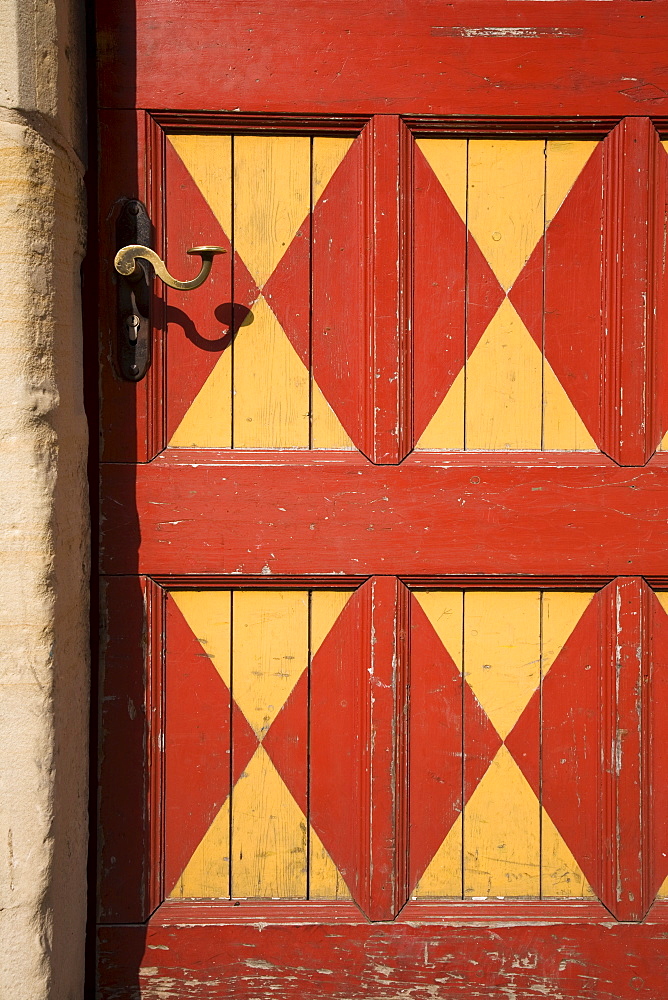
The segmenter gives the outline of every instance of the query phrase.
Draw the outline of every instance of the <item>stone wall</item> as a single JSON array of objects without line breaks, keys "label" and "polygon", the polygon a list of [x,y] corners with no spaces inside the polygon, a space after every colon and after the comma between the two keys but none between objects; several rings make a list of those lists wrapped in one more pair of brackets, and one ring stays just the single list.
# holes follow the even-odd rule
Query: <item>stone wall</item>
[{"label": "stone wall", "polygon": [[0,943],[0,997],[10,1000],[80,1000],[83,992],[87,826],[88,630],[88,523],[86,469],[87,434],[82,399],[80,268],[83,250],[84,33],[81,4],[73,0],[0,0]]}]

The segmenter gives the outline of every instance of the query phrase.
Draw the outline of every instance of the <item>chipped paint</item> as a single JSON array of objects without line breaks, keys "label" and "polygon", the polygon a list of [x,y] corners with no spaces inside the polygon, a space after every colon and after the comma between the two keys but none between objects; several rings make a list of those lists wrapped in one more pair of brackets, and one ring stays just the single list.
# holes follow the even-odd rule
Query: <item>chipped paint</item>
[{"label": "chipped paint", "polygon": [[561,37],[568,38],[581,36],[584,32],[581,27],[562,28],[558,27],[538,27],[518,26],[496,27],[448,26],[436,26],[431,28],[431,35],[435,37],[490,38],[536,38]]}]

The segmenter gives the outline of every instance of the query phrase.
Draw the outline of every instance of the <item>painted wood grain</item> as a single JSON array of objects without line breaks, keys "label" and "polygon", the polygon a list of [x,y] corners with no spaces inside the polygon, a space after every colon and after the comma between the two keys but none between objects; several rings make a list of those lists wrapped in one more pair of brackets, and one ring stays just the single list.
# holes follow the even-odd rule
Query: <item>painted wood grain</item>
[{"label": "painted wood grain", "polygon": [[[644,9],[621,4],[610,7],[578,0],[574,4],[538,6],[456,0],[447,17],[435,17],[433,9],[413,0],[390,18],[383,3],[373,3],[362,22],[356,22],[357,4],[350,0],[325,10],[317,0],[299,0],[287,18],[284,5],[275,2],[262,11],[221,8],[214,0],[194,3],[157,0],[155,5],[140,4],[134,20],[132,3],[102,4],[100,26],[104,41],[100,61],[102,107],[197,108],[241,108],[250,113],[312,115],[316,109],[333,115],[378,113],[446,115],[535,115],[633,116],[647,106],[655,114],[665,114],[665,55],[667,20],[662,4],[650,20]],[[173,60],[164,57],[176,40],[188,55],[187,72],[175,73]],[[140,61],[134,59],[135,39],[150,38]],[[447,46],[450,71],[443,75],[443,57]],[[229,66],[244,66],[243,75],[229,73]],[[555,66],[560,72],[555,86]]]},{"label": "painted wood grain", "polygon": [[486,1000],[491,991],[526,1000],[545,994],[555,1000],[653,1000],[664,991],[668,967],[665,951],[665,922],[651,922],[647,925],[596,923],[582,915],[578,922],[553,924],[554,914],[545,921],[528,915],[524,923],[506,916],[482,926],[475,920],[457,925],[447,922],[426,923],[412,917],[389,924],[370,924],[352,916],[331,925],[318,915],[310,925],[229,921],[223,924],[200,926],[154,923],[149,929],[120,927],[101,930],[101,1000],[116,1000],[126,983],[132,983],[137,997],[161,1000],[166,990],[178,988],[189,1000],[208,1000],[277,994],[290,1000],[316,1000],[325,995],[337,1000],[386,1000],[404,993],[416,1000],[426,1000],[438,993],[454,1000]]},{"label": "painted wood grain", "polygon": [[[307,821],[263,747],[259,746],[241,773],[232,790],[231,843],[231,890],[234,897],[305,898],[307,889]],[[238,591],[233,598],[232,652],[233,660],[232,695],[259,741],[263,740],[301,675],[308,667],[308,594],[303,591]]]},{"label": "painted wood grain", "polygon": [[231,785],[231,593],[226,590],[171,591],[167,613],[165,703],[165,892],[174,897],[230,897],[230,847],[229,796]]},{"label": "painted wood grain", "polygon": [[[234,233],[235,249],[260,289],[271,275],[310,211],[310,142],[307,137],[237,136],[234,141]],[[253,322],[242,329],[235,340],[233,359],[234,402],[233,409],[234,447],[309,447],[309,382],[308,373],[265,298],[261,294],[252,306]],[[308,286],[300,291],[308,302]]]},{"label": "painted wood grain", "polygon": [[[429,274],[429,256],[416,256],[415,278],[422,295],[416,299],[415,391],[441,400],[432,412],[416,446],[420,449],[523,450],[596,450],[596,446],[543,351],[544,234],[597,144],[594,140],[559,140],[419,138],[418,145],[468,235],[467,259],[460,262],[458,279],[432,279],[430,289],[417,269],[422,266]],[[431,321],[430,341],[442,356],[444,346],[434,337],[441,297],[447,302],[449,316],[457,315],[457,289],[466,287],[466,312],[456,333],[462,354],[454,379],[443,369],[440,395],[421,376],[419,329]],[[447,259],[454,262],[453,235],[416,215],[415,247],[420,249],[420,224],[428,230],[430,248],[442,240],[449,247]],[[429,182],[417,172],[415,198],[418,211]],[[432,362],[428,367],[432,373],[440,368]]]},{"label": "painted wood grain", "polygon": [[[668,506],[664,497],[668,466],[658,459],[642,469],[622,470],[605,458],[570,458],[512,465],[469,457],[441,465],[411,457],[397,467],[373,467],[361,460],[284,460],[267,455],[255,466],[218,460],[215,476],[202,463],[203,451],[168,454],[137,470],[111,465],[104,469],[103,567],[110,573],[172,574],[176,565],[204,574],[239,573],[274,575],[391,573],[404,576],[494,574],[509,566],[514,574],[610,576],[641,571],[651,577],[666,574]],[[639,519],[643,531],[629,530]],[[138,529],[137,507],[141,512],[141,536]]]}]

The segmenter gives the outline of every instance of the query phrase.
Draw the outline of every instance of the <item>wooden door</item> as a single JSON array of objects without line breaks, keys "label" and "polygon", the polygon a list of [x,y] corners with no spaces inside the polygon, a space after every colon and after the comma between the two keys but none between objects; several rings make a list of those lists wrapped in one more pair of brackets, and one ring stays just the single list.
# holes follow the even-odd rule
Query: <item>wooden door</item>
[{"label": "wooden door", "polygon": [[[99,4],[102,569],[98,991],[101,998],[451,999],[456,997],[655,998],[666,995],[668,890],[668,465],[668,375],[665,310],[668,6],[664,1],[351,4],[345,0],[296,0],[294,4],[127,0]],[[177,277],[192,276],[185,250],[201,243],[225,247],[206,284],[189,293],[153,284],[151,368],[139,383],[119,376],[114,271],[116,220],[127,197],[142,200],[153,224],[153,245]]]}]

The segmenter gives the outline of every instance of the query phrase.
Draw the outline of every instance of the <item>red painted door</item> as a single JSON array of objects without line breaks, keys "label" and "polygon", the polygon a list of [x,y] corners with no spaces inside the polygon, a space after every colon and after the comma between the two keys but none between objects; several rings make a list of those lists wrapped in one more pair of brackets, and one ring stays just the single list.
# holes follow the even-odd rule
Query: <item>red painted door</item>
[{"label": "red painted door", "polygon": [[[668,373],[665,320],[668,4],[662,1],[356,4],[340,0],[264,4],[124,1],[98,4],[100,108],[101,472],[102,479],[98,995],[103,998],[447,999],[458,997],[657,998],[667,994],[668,838],[668,528]],[[151,282],[151,366],[139,382],[123,378],[113,261],[126,199],[142,201],[153,228],[146,236],[177,278],[193,276],[186,250],[195,244],[222,246],[208,281],[192,292]]]}]

